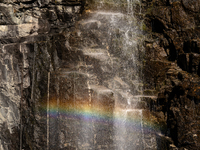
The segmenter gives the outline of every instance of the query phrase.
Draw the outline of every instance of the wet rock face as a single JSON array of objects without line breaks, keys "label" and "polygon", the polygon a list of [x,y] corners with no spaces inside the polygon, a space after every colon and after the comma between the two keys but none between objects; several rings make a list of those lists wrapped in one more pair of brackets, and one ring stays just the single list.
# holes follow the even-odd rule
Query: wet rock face
[{"label": "wet rock face", "polygon": [[61,1],[43,0],[38,0],[34,1],[30,0],[1,0],[0,3],[0,81],[0,149],[2,150],[31,149],[35,148],[38,149],[43,149],[46,145],[46,126],[45,128],[46,121],[46,117],[42,110],[43,108],[43,102],[47,94],[48,72],[54,70],[59,67],[61,51],[65,51],[67,48],[62,47],[61,45],[65,45],[66,38],[63,33],[66,35],[70,27],[74,25],[84,6],[84,0]]},{"label": "wet rock face", "polygon": [[[28,149],[44,149],[47,145],[47,121],[46,108],[47,92],[49,79],[48,73],[56,71],[59,67],[72,68],[78,64],[80,58],[88,59],[92,56],[83,57],[83,52],[71,50],[71,46],[77,46],[76,41],[82,41],[79,35],[80,31],[71,32],[78,17],[84,8],[85,0],[56,1],[52,0],[0,0],[0,106],[0,149],[5,150]],[[200,23],[200,4],[199,0],[143,0],[143,7],[146,13],[145,20],[145,28],[148,32],[148,39],[145,43],[146,49],[146,57],[144,70],[147,89],[154,89],[152,90],[146,90],[147,93],[154,91],[159,94],[157,100],[150,100],[148,106],[154,115],[163,134],[170,137],[160,136],[158,139],[162,142],[157,142],[160,149],[177,149],[175,148],[197,150],[200,146],[200,117],[200,81],[200,42],[198,37],[200,33],[199,27]],[[73,149],[68,143],[64,143],[62,139],[70,139],[63,130],[60,135],[51,133],[52,146],[57,149],[57,142],[63,144],[63,150],[67,147]],[[50,85],[50,96],[54,97],[58,96],[56,83],[63,84],[62,80],[55,77]],[[95,42],[101,45],[102,33],[91,32],[91,38],[95,37]],[[59,90],[67,91],[73,90],[73,84],[65,80],[67,84]],[[106,26],[100,22],[92,22],[90,26],[95,29],[101,27],[102,29]],[[112,78],[109,74],[111,69],[106,65],[101,69],[108,73],[107,78]],[[65,94],[60,96],[66,99],[74,95]],[[121,86],[121,80],[115,78],[116,82]],[[115,50],[117,51],[121,44],[116,44]],[[91,88],[95,96],[96,87]],[[108,97],[112,100],[113,95],[109,93]],[[122,76],[127,73],[121,69]],[[87,45],[93,42],[87,39]],[[76,80],[85,83],[82,78]],[[89,25],[82,23],[83,27]],[[109,4],[106,9],[111,9]],[[74,122],[68,122],[70,126]],[[101,127],[96,127],[98,131]],[[62,141],[58,141],[58,136]],[[102,141],[100,137],[97,141]],[[112,9],[117,10],[114,6]],[[124,91],[120,93],[123,95]]]},{"label": "wet rock face", "polygon": [[181,149],[199,149],[200,138],[199,129],[200,131],[199,123],[200,125],[199,110],[200,106],[199,102],[200,98],[199,96],[200,82],[200,58],[199,23],[199,15],[200,9],[199,0],[170,0],[166,1],[150,1],[143,5],[146,9],[145,21],[147,26],[146,30],[150,38],[146,42],[146,46],[147,60],[144,71],[146,75],[146,86],[149,88],[155,88],[158,92],[158,98],[156,102],[153,106],[153,111],[160,122],[160,125],[164,134],[171,137],[177,147]]},{"label": "wet rock face", "polygon": [[[1,122],[0,146],[2,150],[29,149],[62,149],[77,149],[77,145],[82,149],[117,149],[120,147],[127,149],[134,147],[138,149],[157,147],[156,138],[156,134],[149,129],[147,124],[143,123],[144,116],[150,118],[149,110],[144,110],[149,107],[146,101],[152,101],[156,97],[150,94],[144,97],[142,95],[142,83],[137,81],[138,75],[136,72],[136,63],[133,63],[131,54],[134,50],[138,56],[140,52],[139,45],[132,47],[135,39],[133,35],[134,31],[125,32],[127,27],[122,24],[131,22],[130,26],[137,26],[137,22],[122,13],[98,13],[93,15],[99,18],[100,21],[94,20],[90,22],[81,20],[78,24],[78,28],[74,28],[76,20],[84,6],[84,1],[75,0],[67,1],[39,1],[1,1],[1,22],[0,31],[1,53],[2,60],[0,64],[2,83],[2,87],[6,89],[0,93],[1,103]],[[139,123],[128,125],[128,123],[122,128],[108,119],[105,121],[109,125],[99,125],[94,123],[95,119],[93,117],[91,123],[84,122],[84,114],[77,119],[65,119],[66,109],[58,111],[58,105],[80,107],[84,111],[83,105],[85,104],[99,111],[103,115],[105,111],[109,116],[113,116],[114,106],[118,97],[118,101],[119,108],[125,109],[129,105],[129,111],[126,116],[134,119],[135,115]],[[57,108],[52,108],[52,115],[47,123],[47,99]],[[123,43],[131,45],[125,50],[121,50]],[[115,24],[112,23],[108,25],[107,23],[116,19]],[[120,31],[118,25],[126,28]],[[114,142],[114,132],[118,136]],[[138,125],[139,130],[131,128]],[[124,36],[119,40],[121,31]],[[118,6],[116,6],[111,9],[115,11]],[[129,4],[129,14],[132,9]],[[134,96],[131,94],[139,94],[139,96]],[[109,34],[112,29],[114,34]],[[143,127],[146,131],[144,136]],[[127,142],[123,142],[126,138]],[[125,20],[121,19],[122,16]]]}]

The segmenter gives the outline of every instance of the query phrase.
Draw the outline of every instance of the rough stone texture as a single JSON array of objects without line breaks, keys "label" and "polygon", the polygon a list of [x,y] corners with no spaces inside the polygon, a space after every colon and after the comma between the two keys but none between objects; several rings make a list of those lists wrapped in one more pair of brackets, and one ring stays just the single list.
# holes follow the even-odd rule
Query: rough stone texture
[{"label": "rough stone texture", "polygon": [[[97,21],[89,22],[82,20],[78,23],[78,29],[75,24],[84,7],[84,1],[75,0],[67,1],[40,1],[24,0],[22,1],[1,1],[0,5],[1,9],[0,31],[1,57],[0,67],[1,73],[1,82],[2,90],[0,94],[1,110],[0,116],[1,122],[0,147],[2,150],[31,149],[40,149],[42,150],[47,148],[47,109],[49,71],[51,72],[50,87],[50,100],[52,103],[60,98],[60,105],[72,104],[72,98],[76,96],[76,105],[81,104],[88,103],[88,94],[92,95],[90,105],[98,110],[102,109],[111,116],[113,115],[114,99],[114,94],[111,88],[115,86],[116,90],[115,99],[119,98],[120,107],[125,108],[127,104],[127,99],[134,94],[141,94],[141,83],[136,83],[131,80],[138,76],[134,71],[131,56],[132,49],[128,51],[121,52],[120,43],[117,39],[121,31],[117,30],[112,38],[107,30],[112,26],[106,24],[112,17],[101,16],[102,21]],[[126,125],[130,130],[125,128],[121,131],[113,131],[121,129],[113,126],[113,117],[111,120],[107,119],[105,124],[85,123],[82,118],[74,119],[70,119],[60,116],[58,110],[55,114],[56,118],[50,117],[50,149],[77,149],[77,145],[81,149],[117,149],[115,145],[123,146],[130,150],[133,144],[137,150],[144,147],[157,147],[155,133],[151,133],[151,129],[148,129],[148,124],[143,124],[144,114],[149,118],[149,111],[142,110],[149,107],[147,101],[151,101],[151,97],[145,97],[142,102],[137,104],[138,110],[128,113],[127,116],[131,118],[139,116],[139,124]],[[74,69],[72,76],[58,77],[58,72],[63,73],[70,71],[66,69]],[[126,130],[126,143],[118,144],[121,142],[120,135]],[[89,90],[83,88],[88,86],[87,81],[100,86],[91,86]],[[118,139],[119,143],[114,143],[114,132],[118,132]],[[85,74],[80,72],[85,71],[93,75],[89,79]],[[85,13],[83,19],[87,18],[92,14]],[[139,54],[139,46],[134,48]],[[115,5],[112,10],[121,7]],[[109,11],[111,6],[110,4],[106,6]],[[146,128],[145,135],[141,129]],[[108,36],[112,40],[106,41]],[[136,126],[140,129],[132,130]],[[91,48],[84,51],[87,46]],[[128,60],[123,63],[122,59]],[[130,67],[126,70],[127,64]],[[127,78],[132,75],[132,79]],[[77,85],[76,90],[73,85]],[[135,97],[136,101],[140,98]],[[114,81],[117,85],[113,85]],[[84,130],[80,130],[85,126]],[[119,76],[116,76],[116,71]],[[111,56],[110,53],[115,54]],[[74,93],[75,90],[79,91]]]},{"label": "rough stone texture", "polygon": [[170,137],[173,140],[175,149],[181,149],[195,150],[200,149],[200,120],[199,115],[200,103],[199,105],[200,97],[200,56],[199,37],[200,33],[199,26],[199,15],[200,11],[199,0],[166,0],[160,1],[156,0],[152,1],[143,1],[143,5],[145,16],[145,29],[148,38],[145,43],[146,49],[146,60],[144,69],[146,84],[146,88],[154,88],[158,93],[158,97],[156,101],[152,106],[152,111],[157,119],[158,123],[163,134]]},{"label": "rough stone texture", "polygon": [[65,36],[71,26],[73,26],[79,15],[82,11],[84,4],[83,0],[60,1],[42,0],[38,0],[34,1],[30,0],[1,0],[0,3],[0,80],[0,143],[0,150],[11,150],[22,149],[26,150],[33,149],[46,149],[46,116],[43,110],[45,106],[44,101],[47,94],[47,90],[48,72],[53,71],[60,66],[60,55],[61,51],[64,51],[60,45],[62,43],[66,40]]},{"label": "rough stone texture", "polygon": [[[77,46],[76,41],[81,41],[78,36],[79,32],[74,30],[74,24],[84,8],[85,0],[79,0],[55,1],[53,0],[0,0],[0,103],[0,150],[33,149],[45,149],[47,141],[46,133],[47,129],[46,106],[48,79],[48,73],[56,71],[61,66],[69,67],[73,68],[72,63],[78,63],[74,59],[79,59],[83,54],[77,51],[72,51],[70,46]],[[151,110],[151,114],[163,134],[157,134],[157,147],[163,150],[168,149],[172,150],[179,149],[198,150],[200,146],[200,79],[200,43],[199,39],[200,31],[199,27],[200,23],[200,0],[142,0],[142,9],[144,16],[137,12],[136,17],[145,19],[142,28],[146,34],[147,38],[144,44],[146,48],[146,60],[144,60],[145,86],[145,95],[157,95],[159,98],[144,98],[145,103],[140,105],[139,107]],[[72,139],[67,137],[65,132],[61,131],[58,135],[51,133],[52,141],[51,145],[54,149],[58,149],[56,141],[61,143],[61,149],[75,149],[62,141],[58,141],[58,137],[61,139]],[[56,85],[57,79],[51,78],[52,82],[51,87],[51,96],[56,97],[58,87]],[[95,29],[100,26],[104,28],[102,22],[94,22],[88,26]],[[93,33],[95,36],[95,42],[100,44],[101,37],[101,33]],[[61,90],[69,89],[73,90],[70,83],[65,86]],[[117,7],[108,5],[106,9],[116,10]],[[99,149],[106,148],[99,142]],[[110,69],[106,66],[104,69],[109,74]],[[121,86],[120,81],[117,77],[118,86]],[[127,73],[121,71],[122,76]],[[70,126],[73,126],[73,122],[69,122]],[[128,7],[122,4],[125,10]],[[100,126],[95,128],[100,131]],[[84,41],[89,44],[90,40]],[[53,130],[57,129],[58,123]],[[119,45],[116,45],[116,52]],[[89,25],[83,23],[82,26]],[[133,83],[131,88],[135,88]],[[62,85],[62,79],[59,80]],[[137,5],[138,10],[141,8]],[[98,141],[102,141],[100,137]]]}]

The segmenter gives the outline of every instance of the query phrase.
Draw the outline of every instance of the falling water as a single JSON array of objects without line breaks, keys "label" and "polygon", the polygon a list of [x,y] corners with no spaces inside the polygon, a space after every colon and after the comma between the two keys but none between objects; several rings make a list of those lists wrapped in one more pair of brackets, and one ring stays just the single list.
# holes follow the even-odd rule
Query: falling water
[{"label": "falling water", "polygon": [[[65,63],[71,64],[67,67],[61,66],[55,74],[55,80],[58,84],[56,88],[58,97],[53,100],[57,101],[54,103],[58,116],[50,120],[50,129],[52,129],[50,136],[54,136],[52,132],[59,136],[59,142],[56,147],[86,150],[100,149],[113,150],[141,150],[146,149],[146,143],[144,133],[144,128],[143,102],[140,98],[144,98],[142,91],[142,83],[140,77],[141,63],[139,60],[139,56],[142,50],[139,45],[141,40],[139,23],[134,14],[136,2],[139,0],[102,0],[94,3],[98,5],[95,10],[88,11],[87,18],[80,20],[71,36],[71,40],[76,39],[75,43],[69,40],[70,50],[69,54],[73,61],[65,60]],[[56,124],[51,123],[51,120],[59,125],[59,127],[53,128]],[[155,147],[155,143],[148,142],[150,145]]]}]

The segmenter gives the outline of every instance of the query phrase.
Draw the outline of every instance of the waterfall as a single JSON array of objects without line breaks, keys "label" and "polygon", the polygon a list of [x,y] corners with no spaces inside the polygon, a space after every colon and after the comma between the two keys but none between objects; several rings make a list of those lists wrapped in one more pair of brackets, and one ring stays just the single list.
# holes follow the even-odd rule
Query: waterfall
[{"label": "waterfall", "polygon": [[[145,96],[143,95],[141,78],[140,80],[141,61],[139,61],[139,56],[142,51],[139,43],[142,41],[140,33],[141,33],[138,21],[134,15],[136,5],[140,5],[138,0],[108,0],[110,1],[103,0],[99,1],[95,1],[95,9],[87,12],[86,16],[77,23],[76,27],[69,37],[67,53],[67,59],[61,61],[64,64],[71,64],[69,65],[63,65],[61,64],[54,77],[55,83],[59,84],[59,92],[57,91],[56,107],[58,112],[59,118],[56,123],[59,124],[59,128],[56,128],[59,142],[56,147],[72,149],[91,150],[95,149],[118,150],[142,150],[148,148],[145,133],[144,114],[146,102],[142,100]],[[151,147],[156,147],[155,142],[148,142]],[[52,119],[50,126],[56,126]],[[51,134],[52,137],[56,130],[52,130]],[[149,131],[149,136],[152,136]]]}]

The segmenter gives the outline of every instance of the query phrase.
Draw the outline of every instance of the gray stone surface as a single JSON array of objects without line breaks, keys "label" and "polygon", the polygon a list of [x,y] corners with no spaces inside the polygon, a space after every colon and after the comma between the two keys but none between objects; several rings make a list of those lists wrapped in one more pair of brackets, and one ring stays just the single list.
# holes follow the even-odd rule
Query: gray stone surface
[{"label": "gray stone surface", "polygon": [[60,65],[57,59],[57,51],[60,50],[58,44],[53,44],[61,40],[66,40],[61,33],[68,28],[74,25],[75,21],[83,6],[83,1],[69,1],[63,2],[46,1],[19,0],[21,1],[9,0],[11,1],[3,0],[0,3],[0,126],[1,130],[0,137],[0,149],[2,150],[31,149],[42,149],[46,148],[46,140],[45,136],[46,128],[45,126],[46,122],[45,115],[41,114],[42,102],[47,92],[46,90],[47,86],[47,73],[55,69]]}]

